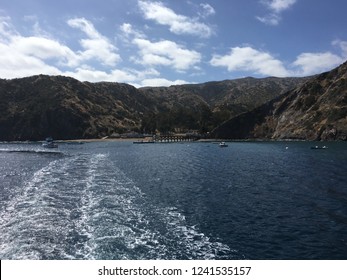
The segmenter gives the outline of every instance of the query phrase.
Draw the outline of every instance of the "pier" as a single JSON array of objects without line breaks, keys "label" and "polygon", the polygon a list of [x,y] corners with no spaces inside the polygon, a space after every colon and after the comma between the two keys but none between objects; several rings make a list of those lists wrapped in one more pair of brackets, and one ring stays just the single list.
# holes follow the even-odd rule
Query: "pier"
[{"label": "pier", "polygon": [[201,138],[199,135],[195,134],[161,134],[159,135],[155,135],[151,137],[146,137],[146,139],[135,141],[132,143],[137,144],[143,144],[162,143],[166,143],[185,142],[191,142],[199,140]]},{"label": "pier", "polygon": [[196,135],[184,134],[186,135],[173,135],[169,134],[167,135],[157,135],[153,136],[153,141],[157,143],[163,143],[182,142],[187,142],[196,141],[200,139],[200,137]]}]

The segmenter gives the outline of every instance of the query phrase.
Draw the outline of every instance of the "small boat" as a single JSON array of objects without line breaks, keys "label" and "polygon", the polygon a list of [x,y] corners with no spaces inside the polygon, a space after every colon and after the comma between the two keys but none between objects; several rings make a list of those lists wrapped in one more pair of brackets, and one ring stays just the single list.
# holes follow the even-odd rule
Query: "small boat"
[{"label": "small boat", "polygon": [[228,145],[224,142],[220,142],[219,145],[219,147],[228,147]]},{"label": "small boat", "polygon": [[325,146],[312,146],[311,149],[326,149],[329,147]]},{"label": "small boat", "polygon": [[54,144],[53,138],[49,137],[44,140],[46,141],[42,143],[42,146],[45,148],[58,148],[58,146],[55,142]]}]

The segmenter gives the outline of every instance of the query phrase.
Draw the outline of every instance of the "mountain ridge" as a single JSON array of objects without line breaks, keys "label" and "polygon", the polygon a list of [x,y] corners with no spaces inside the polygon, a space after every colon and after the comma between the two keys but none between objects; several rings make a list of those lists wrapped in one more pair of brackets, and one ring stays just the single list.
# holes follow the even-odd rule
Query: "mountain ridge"
[{"label": "mountain ridge", "polygon": [[[285,136],[312,139],[307,133],[303,135],[297,134],[285,135],[284,131],[293,127],[285,128],[285,120],[275,123],[283,126],[282,132],[278,128],[275,135],[274,118],[269,118],[274,111],[278,116],[286,112],[286,104],[291,102],[291,98],[295,99],[293,92],[302,92],[305,85],[309,85],[323,74],[317,76],[298,78],[278,78],[274,77],[260,78],[248,77],[234,80],[214,81],[198,84],[175,85],[168,87],[146,87],[138,89],[130,85],[122,83],[106,82],[91,83],[79,81],[69,77],[40,75],[17,79],[8,80],[0,79],[0,141],[27,140],[41,140],[48,136],[52,136],[56,139],[77,139],[106,137],[132,131],[141,133],[198,131],[205,134],[211,132],[209,137],[214,137],[230,139],[241,138],[254,138],[283,139]],[[303,104],[315,103],[318,99],[310,94]],[[327,80],[322,81],[315,86],[317,90],[326,86]],[[332,79],[340,71],[335,68],[328,76]],[[336,114],[344,116],[344,112],[337,111]],[[296,111],[305,110],[298,105]],[[311,91],[313,86],[308,86]]]},{"label": "mountain ridge", "polygon": [[211,132],[211,137],[234,139],[271,139],[275,140],[286,139],[311,140],[347,140],[347,61],[338,67],[328,72],[323,73],[305,82],[302,86],[292,90],[248,112],[243,113],[225,122]]}]

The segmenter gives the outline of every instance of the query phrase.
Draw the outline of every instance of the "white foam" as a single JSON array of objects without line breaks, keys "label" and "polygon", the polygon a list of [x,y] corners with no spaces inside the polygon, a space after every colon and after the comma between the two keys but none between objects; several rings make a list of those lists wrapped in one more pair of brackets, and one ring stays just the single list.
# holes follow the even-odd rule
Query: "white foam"
[{"label": "white foam", "polygon": [[[53,247],[59,251],[59,243],[67,239],[67,234],[71,228],[77,228],[84,234],[88,233],[88,229],[84,229],[83,220],[71,220],[70,217],[74,210],[79,208],[80,194],[80,188],[76,190],[76,185],[80,183],[79,179],[75,177],[76,173],[75,168],[83,175],[83,168],[86,170],[94,165],[88,163],[88,157],[85,156],[66,158],[52,162],[47,166],[36,172],[30,181],[23,186],[23,192],[19,195],[11,200],[6,208],[7,210],[0,223],[0,227],[2,234],[0,245],[1,251],[1,258],[16,258],[14,259],[28,258],[28,250],[38,251],[34,248],[39,245],[41,254],[31,254],[35,259],[40,258],[55,257],[49,253]],[[44,243],[40,244],[40,235],[45,235],[48,240],[50,235],[52,239],[45,247]],[[18,246],[29,242],[30,246]],[[63,251],[57,254],[62,257],[64,253]]]},{"label": "white foam", "polygon": [[135,183],[118,168],[116,162],[111,162],[107,154],[85,154],[54,161],[34,174],[31,180],[23,186],[23,191],[21,195],[14,198],[7,206],[7,211],[1,219],[0,228],[2,235],[0,243],[0,258],[31,259],[51,258],[74,259],[176,259],[182,258],[195,259],[213,259],[234,253],[226,244],[211,241],[209,237],[202,233],[197,226],[192,226],[187,223],[186,218],[177,208],[152,205]]}]

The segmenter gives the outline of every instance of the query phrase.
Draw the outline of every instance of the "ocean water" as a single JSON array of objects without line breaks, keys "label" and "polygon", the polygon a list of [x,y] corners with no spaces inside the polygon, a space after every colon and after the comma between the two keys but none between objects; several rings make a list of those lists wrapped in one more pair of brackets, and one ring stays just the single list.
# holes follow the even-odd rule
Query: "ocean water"
[{"label": "ocean water", "polygon": [[216,143],[179,143],[135,145],[131,142],[94,142],[81,145],[60,144],[58,149],[45,150],[38,144],[0,144],[0,259],[213,259],[347,259],[347,143],[318,143],[319,146],[326,145],[329,149],[315,150],[309,148],[317,143],[303,142],[231,142],[227,148],[220,148]]}]

